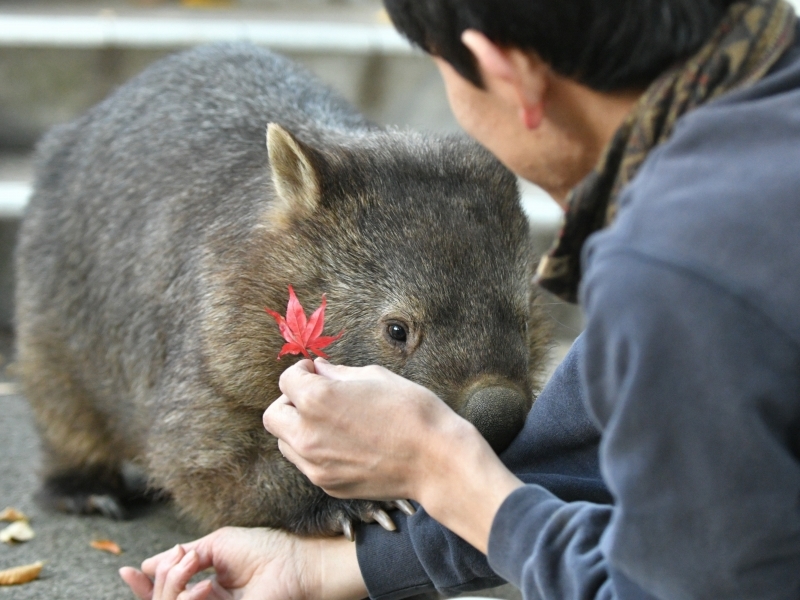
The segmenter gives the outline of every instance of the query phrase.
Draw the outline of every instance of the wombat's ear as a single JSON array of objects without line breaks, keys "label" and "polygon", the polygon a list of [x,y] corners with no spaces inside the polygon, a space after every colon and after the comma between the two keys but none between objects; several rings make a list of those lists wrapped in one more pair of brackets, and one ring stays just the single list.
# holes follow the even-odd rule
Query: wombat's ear
[{"label": "wombat's ear", "polygon": [[278,195],[276,210],[285,211],[285,216],[304,217],[310,215],[318,206],[320,199],[320,186],[318,173],[313,163],[314,158],[311,149],[297,139],[279,125],[272,123],[267,127],[267,144],[272,174],[272,179]]}]

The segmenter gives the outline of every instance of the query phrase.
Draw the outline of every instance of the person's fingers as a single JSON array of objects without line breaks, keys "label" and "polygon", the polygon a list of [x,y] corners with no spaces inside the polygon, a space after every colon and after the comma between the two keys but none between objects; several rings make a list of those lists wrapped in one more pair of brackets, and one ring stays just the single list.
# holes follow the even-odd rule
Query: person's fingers
[{"label": "person's fingers", "polygon": [[[211,550],[212,546],[219,536],[221,529],[191,542],[180,544],[184,551],[195,550],[198,554],[200,563],[199,571],[213,566],[213,554]],[[155,578],[157,568],[164,560],[168,560],[176,550],[177,546],[153,556],[143,561],[141,568],[144,573],[151,578]]]},{"label": "person's fingers", "polygon": [[278,441],[278,446],[279,450],[284,457],[298,467],[301,471],[306,472],[302,469],[308,464],[306,460],[299,455],[291,446],[290,444],[280,438]]},{"label": "person's fingers", "polygon": [[321,467],[313,458],[309,460],[297,452],[286,442],[279,440],[279,449],[285,458],[291,462],[315,485],[321,488],[329,495],[335,498],[353,498],[354,491],[352,482],[341,480],[337,475],[340,471],[331,467],[331,463]]},{"label": "person's fingers", "polygon": [[[242,596],[237,596],[223,587],[215,578],[201,581],[192,587],[192,583],[187,588],[190,592],[187,596],[187,600],[232,600]],[[179,600],[183,600],[181,597]]]},{"label": "person's fingers", "polygon": [[155,572],[153,596],[156,600],[162,600],[165,598],[164,591],[169,573],[185,556],[185,551],[179,544],[172,549],[158,565]]},{"label": "person's fingers", "polygon": [[154,586],[150,578],[142,572],[131,567],[123,567],[118,571],[120,576],[139,600],[152,600]]},{"label": "person's fingers", "polygon": [[209,595],[208,600],[232,600],[239,597],[225,589],[216,579],[211,579],[211,594]]},{"label": "person's fingers", "polygon": [[[145,560],[141,566],[141,571],[151,578],[155,578],[158,567],[166,561],[172,561],[176,562],[175,557],[179,551],[180,545],[177,545],[167,550]],[[190,547],[190,544],[185,544],[184,547]]]},{"label": "person's fingers", "polygon": [[160,596],[154,596],[158,600],[171,600],[179,597],[186,589],[186,587],[190,580],[198,571],[197,566],[199,562],[197,551],[191,550],[184,554],[180,561],[167,572],[166,576]]},{"label": "person's fingers", "polygon": [[226,596],[212,595],[213,589],[211,580],[204,580],[189,587],[178,596],[178,600],[225,600],[226,598],[230,598],[230,594]]},{"label": "person's fingers", "polygon": [[291,396],[291,390],[295,389],[299,386],[307,385],[307,381],[317,377],[315,369],[314,362],[308,359],[305,359],[298,362],[284,371],[279,378],[279,387],[282,393],[286,394]]},{"label": "person's fingers", "polygon": [[278,438],[291,437],[296,431],[300,423],[300,416],[296,407],[291,404],[287,396],[283,395],[276,400],[265,410],[262,420],[264,426],[267,431]]},{"label": "person's fingers", "polygon": [[301,371],[305,371],[309,373],[314,374],[315,372],[315,368],[313,360],[309,359],[304,359],[297,362],[293,367]]},{"label": "person's fingers", "polygon": [[343,365],[335,365],[322,358],[317,358],[314,362],[314,366],[317,374],[328,379],[340,381],[354,381],[358,380],[373,379],[388,374],[388,371],[379,366],[373,365],[365,367],[351,367]]}]

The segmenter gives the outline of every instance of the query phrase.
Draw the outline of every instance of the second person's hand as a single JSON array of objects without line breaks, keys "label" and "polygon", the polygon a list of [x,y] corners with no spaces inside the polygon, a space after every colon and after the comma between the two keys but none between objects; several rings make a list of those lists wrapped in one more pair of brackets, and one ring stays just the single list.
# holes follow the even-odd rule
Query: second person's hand
[{"label": "second person's hand", "polygon": [[[144,561],[141,571],[131,567],[123,567],[119,574],[140,600],[282,600],[289,598],[300,600],[355,600],[368,596],[358,565],[354,545],[341,537],[320,539],[302,538],[277,530],[226,527],[195,541],[180,545]],[[194,576],[208,568],[214,568],[214,576],[195,584],[188,583]]]}]

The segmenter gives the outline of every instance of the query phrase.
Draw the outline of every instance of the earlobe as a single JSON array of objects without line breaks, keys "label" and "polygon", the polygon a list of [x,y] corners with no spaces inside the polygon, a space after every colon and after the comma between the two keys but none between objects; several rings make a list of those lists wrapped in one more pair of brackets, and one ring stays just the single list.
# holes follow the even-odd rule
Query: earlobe
[{"label": "earlobe", "polygon": [[529,106],[520,106],[520,118],[526,129],[531,130],[537,129],[541,123],[543,116],[542,104],[540,103]]}]

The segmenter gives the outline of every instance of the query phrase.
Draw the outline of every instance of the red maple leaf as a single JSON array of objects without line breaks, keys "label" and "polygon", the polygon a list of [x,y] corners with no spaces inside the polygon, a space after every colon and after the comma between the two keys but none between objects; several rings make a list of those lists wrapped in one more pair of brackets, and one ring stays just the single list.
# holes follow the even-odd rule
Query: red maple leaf
[{"label": "red maple leaf", "polygon": [[340,338],[343,332],[335,336],[321,336],[324,325],[324,313],[326,305],[326,299],[324,293],[320,307],[307,319],[304,309],[297,298],[291,285],[288,285],[289,299],[285,318],[278,313],[267,308],[264,310],[277,321],[280,331],[286,342],[278,355],[278,359],[287,354],[296,354],[311,358],[309,351],[313,351],[317,355],[323,358],[329,357],[321,350]]}]

